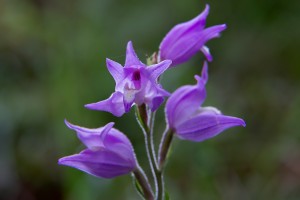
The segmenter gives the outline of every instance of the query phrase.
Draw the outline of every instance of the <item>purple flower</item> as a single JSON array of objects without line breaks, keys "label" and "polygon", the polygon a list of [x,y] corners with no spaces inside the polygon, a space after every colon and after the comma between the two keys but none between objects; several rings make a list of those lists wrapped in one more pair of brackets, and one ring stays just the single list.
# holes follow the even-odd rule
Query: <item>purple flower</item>
[{"label": "purple flower", "polygon": [[205,85],[208,79],[207,66],[206,62],[203,67],[202,74],[202,78],[196,75],[195,78],[197,81],[197,85],[191,85],[183,86],[179,88],[171,95],[166,104],[166,110],[167,122],[169,126],[176,134],[180,139],[189,140],[199,142],[208,139],[217,135],[226,129],[236,126],[245,126],[245,123],[242,119],[234,117],[222,115],[220,111],[213,107],[201,107],[206,97]]},{"label": "purple flower", "polygon": [[109,59],[106,60],[108,70],[113,77],[116,83],[115,91],[108,99],[95,103],[85,105],[85,107],[91,109],[96,110],[100,110],[110,112],[116,116],[120,116],[129,111],[131,107],[134,103],[138,105],[147,104],[153,112],[161,105],[163,101],[165,96],[169,96],[169,93],[163,89],[162,89],[161,85],[157,83],[157,79],[171,64],[171,60],[166,60],[155,65],[147,66],[140,61],[137,56],[134,50],[131,42],[128,42],[127,46],[125,66],[123,67],[118,63]]},{"label": "purple flower", "polygon": [[107,178],[111,178],[122,175],[126,174],[132,171],[137,168],[137,163],[133,148],[128,138],[121,132],[116,129],[112,128],[115,123],[108,123],[106,126],[94,129],[90,129],[74,125],[65,120],[66,125],[71,129],[76,131],[78,137],[81,141],[87,148],[79,153],[59,159],[59,164],[69,166],[83,171],[94,176],[98,177]]},{"label": "purple flower", "polygon": [[172,66],[180,64],[188,60],[195,54],[199,51],[202,51],[206,57],[207,61],[212,61],[212,56],[209,51],[209,48],[204,44],[209,40],[220,36],[220,32],[226,29],[226,25],[225,24],[213,26],[205,29],[206,19],[209,12],[209,5],[205,5],[207,6],[203,12],[193,19],[184,23],[179,24],[172,28],[162,41],[159,48],[159,52],[160,60],[165,60],[167,59],[172,60]]}]

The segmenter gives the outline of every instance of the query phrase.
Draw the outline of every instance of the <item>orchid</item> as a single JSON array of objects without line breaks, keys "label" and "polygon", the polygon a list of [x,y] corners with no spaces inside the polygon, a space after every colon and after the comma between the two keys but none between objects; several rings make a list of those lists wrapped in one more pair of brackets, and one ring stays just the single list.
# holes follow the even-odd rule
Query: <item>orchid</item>
[{"label": "orchid", "polygon": [[169,96],[169,92],[163,89],[156,79],[171,65],[171,60],[166,60],[160,63],[153,65],[147,66],[140,61],[137,56],[132,46],[132,42],[128,42],[127,46],[126,57],[126,61],[124,67],[123,67],[118,63],[109,59],[106,60],[107,67],[110,73],[113,77],[116,83],[115,91],[108,99],[96,103],[88,104],[84,107],[95,110],[100,110],[109,112],[116,116],[122,116],[125,112],[129,112],[131,107],[134,103],[138,105],[147,104],[153,112],[163,103],[164,97]]},{"label": "orchid", "polygon": [[103,127],[95,129],[90,129],[78,126],[72,124],[65,120],[66,125],[71,129],[76,131],[78,137],[81,141],[87,148],[79,153],[59,159],[59,164],[68,166],[76,168],[94,176],[98,177],[107,178],[112,178],[129,173],[134,170],[137,166],[137,162],[135,156],[133,148],[128,138],[122,133],[116,129],[112,128],[115,123],[109,123]]},{"label": "orchid", "polygon": [[159,47],[159,60],[165,60],[167,59],[172,60],[172,67],[187,61],[194,55],[199,51],[202,51],[208,61],[212,61],[213,57],[210,53],[209,48],[204,44],[208,41],[212,39],[220,36],[220,32],[226,29],[226,24],[216,25],[205,29],[206,19],[209,12],[209,5],[206,5],[205,10],[195,18],[191,20],[177,25],[170,30],[164,38],[161,43]]},{"label": "orchid", "polygon": [[239,118],[223,115],[221,113],[217,108],[211,107],[201,107],[206,97],[205,85],[208,79],[207,67],[207,63],[205,63],[202,72],[202,76],[200,77],[196,75],[195,78],[198,84],[194,85],[183,86],[179,88],[171,95],[166,104],[166,114],[168,124],[172,130],[173,129],[177,136],[181,139],[189,140],[199,142],[210,138],[215,136],[220,133],[224,130],[236,126],[245,126],[245,122]]}]

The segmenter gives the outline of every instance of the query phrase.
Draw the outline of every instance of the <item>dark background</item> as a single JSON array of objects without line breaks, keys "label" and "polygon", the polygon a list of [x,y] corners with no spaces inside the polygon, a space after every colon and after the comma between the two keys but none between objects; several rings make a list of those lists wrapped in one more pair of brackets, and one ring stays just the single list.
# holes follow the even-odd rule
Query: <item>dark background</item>
[{"label": "dark background", "polygon": [[[211,40],[208,44],[215,59],[209,66],[210,79],[207,86],[208,96],[205,104],[217,107],[225,114],[241,117],[247,122],[247,127],[230,129],[215,138],[199,143],[175,140],[165,176],[167,189],[173,200],[190,199],[259,200],[300,199],[300,13],[300,0],[247,0],[209,1],[189,0],[143,1],[91,0],[87,1],[73,0],[1,0],[0,5],[0,199],[10,200],[61,199],[71,200],[94,199],[139,199],[135,192],[129,175],[110,180],[98,179],[74,169],[57,165],[58,158],[79,152],[83,147],[76,137],[75,133],[64,126],[64,117],[75,124],[87,127],[99,127],[111,121],[116,121],[115,127],[123,131],[131,140],[142,165],[146,167],[146,161],[142,135],[136,123],[133,111],[119,119],[108,113],[87,110],[82,105],[105,99],[114,91],[114,83],[105,66],[105,57],[124,64],[126,43],[131,39],[141,60],[156,51],[160,42],[166,33],[177,23],[186,21],[196,16],[204,9],[205,3],[210,3],[211,9],[207,22],[208,26],[225,23],[229,26],[220,39]],[[167,71],[163,78],[164,88],[171,92],[183,84],[194,84],[193,75],[200,72],[204,57],[199,53],[188,63]],[[165,126],[161,108],[158,114],[156,139]]]}]

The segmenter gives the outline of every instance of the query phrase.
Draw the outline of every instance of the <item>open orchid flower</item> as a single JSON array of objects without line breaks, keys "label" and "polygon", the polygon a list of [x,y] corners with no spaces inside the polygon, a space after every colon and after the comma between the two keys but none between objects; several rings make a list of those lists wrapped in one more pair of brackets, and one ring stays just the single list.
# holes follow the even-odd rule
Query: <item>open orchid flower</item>
[{"label": "open orchid flower", "polygon": [[112,178],[129,173],[137,168],[137,163],[134,151],[132,146],[128,138],[121,132],[116,129],[112,128],[115,123],[109,123],[103,127],[98,128],[94,129],[90,129],[74,125],[65,120],[66,125],[71,129],[77,132],[78,137],[81,141],[87,148],[79,153],[59,159],[59,164],[68,166],[73,167],[80,170],[97,177],[108,178]]},{"label": "open orchid flower", "polygon": [[160,60],[172,60],[172,67],[187,61],[194,55],[199,51],[202,51],[208,61],[212,61],[212,56],[210,53],[209,48],[204,44],[208,41],[212,39],[220,36],[220,32],[226,29],[226,24],[216,25],[205,29],[206,19],[208,15],[209,11],[209,5],[207,5],[204,11],[192,20],[179,24],[172,28],[167,34],[162,41],[159,48],[159,54]]},{"label": "open orchid flower", "polygon": [[223,115],[219,110],[213,107],[201,107],[206,97],[205,85],[208,79],[207,67],[207,63],[205,63],[202,72],[202,76],[200,77],[196,75],[195,78],[197,81],[197,85],[191,85],[183,86],[179,88],[171,95],[166,104],[166,108],[167,122],[170,128],[174,130],[175,134],[181,139],[194,141],[199,142],[208,139],[217,135],[226,129],[236,126],[245,126],[245,122],[239,118]]},{"label": "open orchid flower", "polygon": [[171,60],[166,60],[157,64],[153,65],[147,66],[140,61],[137,56],[134,50],[131,42],[128,42],[127,46],[125,67],[124,67],[118,63],[109,59],[106,61],[108,70],[113,77],[116,83],[115,91],[108,99],[95,103],[85,105],[85,107],[90,109],[97,110],[106,111],[111,113],[116,116],[122,116],[125,112],[129,112],[131,107],[134,103],[138,105],[145,104],[149,106],[153,112],[161,105],[163,101],[165,96],[169,96],[169,93],[162,88],[160,84],[158,84],[157,79],[171,64]]}]

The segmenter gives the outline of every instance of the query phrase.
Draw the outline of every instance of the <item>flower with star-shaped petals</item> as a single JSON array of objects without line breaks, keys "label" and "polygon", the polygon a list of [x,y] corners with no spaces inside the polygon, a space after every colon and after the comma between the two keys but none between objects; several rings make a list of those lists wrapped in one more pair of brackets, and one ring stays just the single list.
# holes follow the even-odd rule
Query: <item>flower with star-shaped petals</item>
[{"label": "flower with star-shaped petals", "polygon": [[157,78],[171,65],[171,60],[166,60],[154,65],[147,66],[140,61],[137,56],[130,41],[127,45],[126,55],[126,59],[124,67],[118,63],[109,59],[106,60],[108,70],[113,77],[116,83],[115,91],[108,99],[95,103],[85,105],[85,107],[90,109],[97,110],[106,111],[111,113],[116,116],[122,116],[125,112],[129,112],[132,105],[135,104],[140,105],[144,104],[148,105],[151,110],[154,111],[161,105],[163,101],[165,96],[169,96],[169,93],[161,87],[161,85],[157,82]]}]

